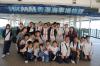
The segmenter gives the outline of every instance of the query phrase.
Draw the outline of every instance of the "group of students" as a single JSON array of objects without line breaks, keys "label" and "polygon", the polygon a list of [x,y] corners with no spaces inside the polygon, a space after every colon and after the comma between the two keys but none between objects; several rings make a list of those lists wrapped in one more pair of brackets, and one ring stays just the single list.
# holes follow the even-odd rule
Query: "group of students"
[{"label": "group of students", "polygon": [[[28,27],[26,27],[22,24],[24,23],[20,23],[19,27],[17,29],[16,43],[17,47],[18,54],[22,56],[25,60],[25,63],[28,63],[30,61],[40,61],[48,63],[49,62],[54,61],[58,63],[70,63],[70,62],[74,63],[74,64],[79,62],[80,58],[82,60],[91,60],[92,50],[92,44],[90,40],[90,37],[89,36],[83,37],[82,36],[79,40],[78,37],[77,33],[74,28],[75,27],[68,27],[68,24],[65,24],[64,27],[60,27],[60,23],[57,23],[55,22],[52,24],[48,22],[49,23],[44,23],[38,22],[40,23],[36,24],[32,22],[30,22]],[[11,40],[11,38],[12,32],[9,24],[7,24],[6,29],[4,31],[3,35],[5,42],[4,40],[3,56],[1,57],[6,57],[4,56],[9,55],[9,50],[11,43],[12,38]]]}]

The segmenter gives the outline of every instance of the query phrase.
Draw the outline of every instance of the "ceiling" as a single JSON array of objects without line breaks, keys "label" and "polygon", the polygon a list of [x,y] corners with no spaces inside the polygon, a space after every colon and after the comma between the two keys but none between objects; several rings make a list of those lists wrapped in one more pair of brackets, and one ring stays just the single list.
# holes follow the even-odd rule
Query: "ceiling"
[{"label": "ceiling", "polygon": [[92,7],[96,7],[100,8],[100,1],[99,3],[100,0],[96,1],[98,0],[76,0],[76,4],[72,4],[73,0],[24,0],[20,1],[16,0],[0,0],[0,3],[8,3],[21,4],[46,4],[59,5],[65,5],[78,6],[85,6],[89,7],[91,4]]}]

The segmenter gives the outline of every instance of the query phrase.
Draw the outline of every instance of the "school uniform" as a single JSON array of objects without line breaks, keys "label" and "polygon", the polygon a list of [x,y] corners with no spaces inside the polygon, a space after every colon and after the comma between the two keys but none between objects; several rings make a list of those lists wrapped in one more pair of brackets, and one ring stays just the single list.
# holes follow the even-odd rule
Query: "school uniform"
[{"label": "school uniform", "polygon": [[16,33],[17,35],[23,30],[24,26],[22,27],[17,27]]},{"label": "school uniform", "polygon": [[30,38],[26,41],[29,42],[27,41],[32,41],[33,43],[34,39],[35,38]]},{"label": "school uniform", "polygon": [[33,53],[33,48],[26,48],[25,56],[25,60],[33,60],[33,56],[34,58]]},{"label": "school uniform", "polygon": [[61,43],[61,50],[62,56],[69,56],[70,54],[70,47],[69,43],[66,43],[65,41]]},{"label": "school uniform", "polygon": [[10,29],[5,29],[3,32],[4,44],[3,50],[3,54],[9,53],[10,51],[9,52],[11,44],[12,32]]},{"label": "school uniform", "polygon": [[40,31],[41,33],[42,27],[43,26],[37,26],[36,29],[36,31]]},{"label": "school uniform", "polygon": [[47,63],[48,63],[50,59],[49,56],[49,51],[48,50],[44,50],[44,62]]},{"label": "school uniform", "polygon": [[58,28],[57,30],[57,34],[56,39],[58,42],[62,42],[63,40],[63,34],[64,32],[62,28]]},{"label": "school uniform", "polygon": [[27,40],[24,40],[24,39],[20,41],[18,51],[19,49],[19,54],[22,54],[27,51],[27,49],[23,47],[25,47],[27,43]]},{"label": "school uniform", "polygon": [[84,58],[83,45],[84,47],[85,42],[81,42],[80,45],[80,59],[83,60]]},{"label": "school uniform", "polygon": [[64,33],[65,37],[67,34],[68,36],[69,28],[64,28]]},{"label": "school uniform", "polygon": [[43,43],[43,40],[41,36],[40,37],[36,37],[36,39],[38,39],[40,44]]},{"label": "school uniform", "polygon": [[51,50],[52,48],[52,46],[50,45],[48,46],[46,46],[47,51],[48,50]]},{"label": "school uniform", "polygon": [[36,27],[27,27],[27,33],[31,35],[34,34],[35,34],[36,29],[34,28]]},{"label": "school uniform", "polygon": [[42,37],[44,41],[45,42],[48,38],[48,28],[43,28],[42,31]]},{"label": "school uniform", "polygon": [[[52,46],[51,45],[46,46],[46,49],[44,54],[45,56],[44,56],[45,59],[44,60],[46,60],[46,63],[47,61],[49,62],[50,61],[52,60]],[[45,57],[46,56],[46,57]],[[47,60],[46,59],[47,59]]]},{"label": "school uniform", "polygon": [[[64,40],[63,42],[61,42],[60,46],[60,50],[61,54],[59,55],[58,56],[56,61],[59,63],[64,63],[62,62],[69,63],[70,61],[70,57],[69,59],[70,53],[70,46],[68,42],[67,44]],[[62,58],[63,55],[64,58]]]},{"label": "school uniform", "polygon": [[34,55],[36,59],[38,58],[39,48],[34,48]]},{"label": "school uniform", "polygon": [[50,40],[52,41],[56,40],[55,39],[54,29],[52,28],[50,32]]},{"label": "school uniform", "polygon": [[51,49],[54,55],[56,55],[57,51],[58,53],[59,47],[52,47]]},{"label": "school uniform", "polygon": [[85,55],[91,55],[92,51],[92,45],[90,41],[90,43],[86,42],[85,43],[83,46],[83,51]]},{"label": "school uniform", "polygon": [[50,57],[51,61],[53,60],[56,60],[56,54],[59,50],[59,47],[54,47],[52,46],[51,50],[52,54],[51,52],[51,59]]},{"label": "school uniform", "polygon": [[19,33],[17,36],[17,40],[15,41],[17,41],[17,45],[18,53],[20,53],[20,41],[23,39],[24,35],[23,33]]},{"label": "school uniform", "polygon": [[38,57],[38,61],[44,61],[44,48],[39,48]]},{"label": "school uniform", "polygon": [[[70,46],[71,50],[70,59],[73,61],[77,62],[77,54],[78,56],[77,50],[78,52],[80,48],[80,44],[79,43],[75,44],[72,42],[71,42]],[[72,50],[73,48],[74,50],[75,51]]]}]

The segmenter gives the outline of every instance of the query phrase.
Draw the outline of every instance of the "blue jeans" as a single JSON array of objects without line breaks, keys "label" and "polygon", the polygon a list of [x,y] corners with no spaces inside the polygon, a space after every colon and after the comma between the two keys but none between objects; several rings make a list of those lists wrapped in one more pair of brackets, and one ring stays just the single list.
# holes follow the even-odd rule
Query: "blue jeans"
[{"label": "blue jeans", "polygon": [[48,55],[44,53],[44,62],[48,63],[49,61],[49,55]]},{"label": "blue jeans", "polygon": [[33,58],[33,53],[26,52],[26,56],[25,60],[32,60]]}]

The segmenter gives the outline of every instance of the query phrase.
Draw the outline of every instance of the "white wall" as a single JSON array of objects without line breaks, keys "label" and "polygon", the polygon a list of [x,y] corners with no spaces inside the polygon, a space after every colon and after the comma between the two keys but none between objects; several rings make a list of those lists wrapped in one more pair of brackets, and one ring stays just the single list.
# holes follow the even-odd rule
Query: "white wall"
[{"label": "white wall", "polygon": [[[24,4],[52,4],[53,6],[53,4],[66,5],[73,5],[72,2],[72,0],[23,0],[20,2],[17,1],[19,0],[0,0],[0,3],[11,3]],[[92,6],[95,7],[99,7],[100,9],[100,3],[97,3],[96,0],[76,0],[77,2],[77,4],[73,6],[90,6],[90,1],[92,1]]]}]

